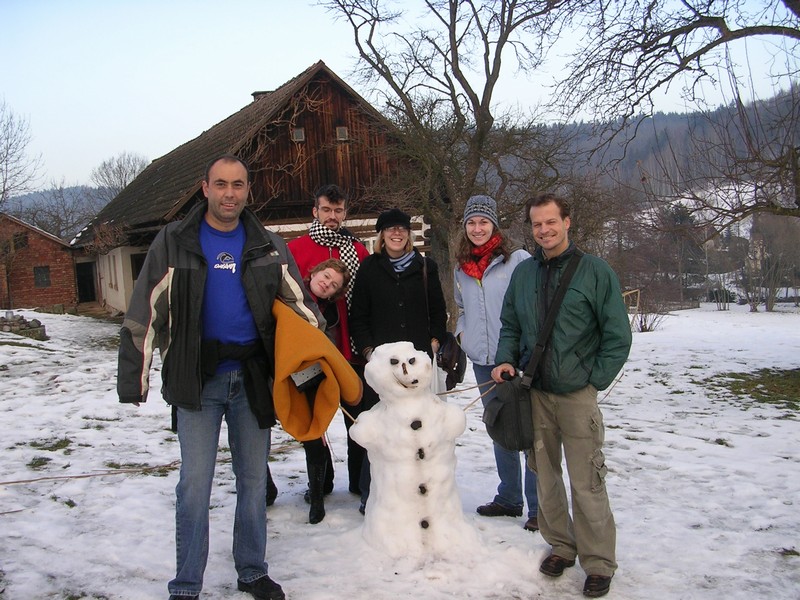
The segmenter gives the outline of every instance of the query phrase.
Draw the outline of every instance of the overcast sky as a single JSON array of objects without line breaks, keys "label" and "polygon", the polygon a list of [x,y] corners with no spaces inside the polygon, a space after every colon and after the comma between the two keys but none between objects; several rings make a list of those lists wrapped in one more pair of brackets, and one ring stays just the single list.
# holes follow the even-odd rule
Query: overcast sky
[{"label": "overcast sky", "polygon": [[[101,162],[124,151],[138,153],[151,160],[163,155],[250,103],[252,91],[275,89],[320,59],[359,92],[350,71],[355,63],[351,29],[310,0],[234,0],[227,2],[203,0],[0,0],[0,97],[11,111],[28,121],[32,139],[28,149],[31,156],[42,155],[41,188],[63,181],[68,185],[90,183],[90,172]],[[500,100],[532,104],[546,92],[543,82],[527,80],[509,70],[504,85],[499,88]],[[673,102],[662,110],[680,110]]]}]

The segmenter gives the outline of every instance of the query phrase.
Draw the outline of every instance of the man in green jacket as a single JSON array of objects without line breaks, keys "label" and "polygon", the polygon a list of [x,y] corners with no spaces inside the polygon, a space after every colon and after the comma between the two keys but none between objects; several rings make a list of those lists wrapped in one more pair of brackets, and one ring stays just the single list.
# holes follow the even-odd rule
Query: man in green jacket
[{"label": "man in green jacket", "polygon": [[[534,412],[534,452],[531,459],[538,476],[539,524],[542,536],[552,547],[551,554],[541,563],[540,572],[556,578],[578,558],[587,576],[583,590],[585,596],[600,597],[607,593],[617,565],[615,558],[616,531],[604,480],[607,471],[602,446],[604,438],[603,416],[597,405],[597,392],[610,386],[627,358],[632,340],[629,320],[616,275],[601,258],[583,255],[558,312],[554,327],[534,375],[531,393]],[[545,193],[530,199],[525,207],[534,238],[539,247],[531,258],[519,264],[515,270],[505,296],[501,317],[501,330],[492,378],[502,384],[504,373],[514,375],[521,349],[533,349],[546,314],[566,265],[577,249],[569,241],[570,216],[567,201],[553,194]],[[566,459],[571,488],[573,513],[571,518],[561,467],[562,448]]]}]

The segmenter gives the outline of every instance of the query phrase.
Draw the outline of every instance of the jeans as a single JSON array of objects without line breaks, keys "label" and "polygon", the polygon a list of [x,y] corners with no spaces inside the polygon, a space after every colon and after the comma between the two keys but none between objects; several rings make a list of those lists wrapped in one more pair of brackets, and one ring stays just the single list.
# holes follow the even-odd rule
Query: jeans
[{"label": "jeans", "polygon": [[[536,474],[527,465],[527,460],[520,461],[520,452],[508,450],[493,442],[497,470],[500,480],[494,502],[506,508],[523,508],[523,478],[520,471],[524,468],[524,494],[528,507],[528,518],[538,516],[538,500],[536,486]],[[473,364],[473,369],[477,383],[480,384],[491,380],[491,375],[494,365],[483,365]],[[484,406],[496,395],[492,392],[483,397],[482,401]],[[479,389],[485,391],[489,386],[483,386]]]},{"label": "jeans", "polygon": [[216,375],[205,383],[202,394],[202,410],[177,409],[177,420],[181,457],[180,479],[176,489],[176,545],[177,561],[176,576],[168,585],[169,594],[198,595],[201,591],[209,547],[209,507],[222,419],[227,423],[229,444],[236,483],[236,503],[233,532],[233,557],[238,579],[249,583],[266,575],[266,462],[264,458],[269,452],[271,430],[259,428],[246,396],[242,371],[237,370]]}]

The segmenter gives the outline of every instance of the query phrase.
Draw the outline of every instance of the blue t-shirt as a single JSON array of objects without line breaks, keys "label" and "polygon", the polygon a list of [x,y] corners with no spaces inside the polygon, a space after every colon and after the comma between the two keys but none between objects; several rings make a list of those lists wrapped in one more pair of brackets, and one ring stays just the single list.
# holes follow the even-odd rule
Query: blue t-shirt
[{"label": "blue t-shirt", "polygon": [[[216,230],[203,220],[200,227],[200,243],[207,262],[207,275],[204,292],[202,311],[202,336],[204,340],[214,339],[226,344],[248,345],[259,339],[255,322],[245,294],[241,279],[241,257],[245,242],[245,234],[244,225],[240,222],[235,230],[228,232]],[[217,374],[241,368],[239,361],[223,361],[218,364]]]}]

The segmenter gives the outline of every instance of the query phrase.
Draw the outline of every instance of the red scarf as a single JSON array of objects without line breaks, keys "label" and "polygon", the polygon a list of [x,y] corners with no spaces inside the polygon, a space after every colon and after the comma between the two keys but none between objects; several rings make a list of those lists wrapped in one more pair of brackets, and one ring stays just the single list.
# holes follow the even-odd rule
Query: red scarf
[{"label": "red scarf", "polygon": [[493,252],[501,244],[501,237],[496,232],[486,243],[481,246],[476,246],[471,249],[472,259],[460,264],[461,268],[464,273],[480,281],[486,269],[493,258]]}]

